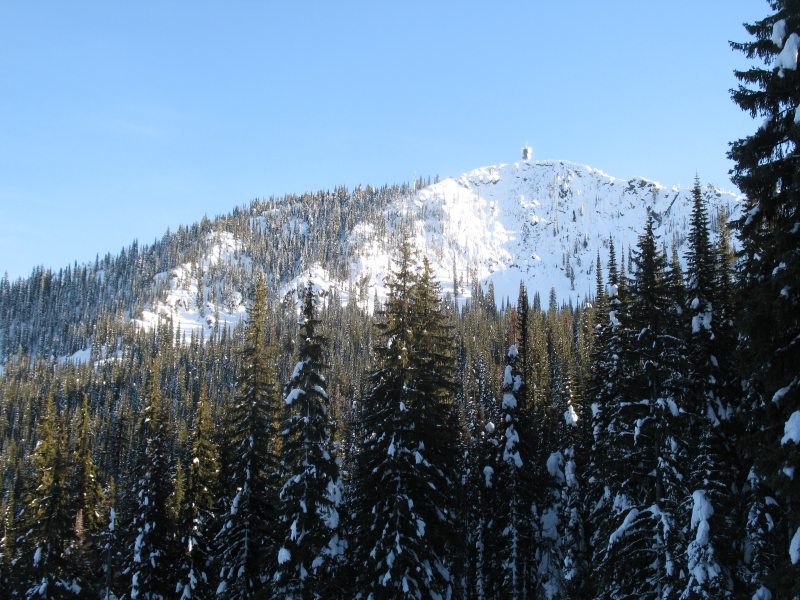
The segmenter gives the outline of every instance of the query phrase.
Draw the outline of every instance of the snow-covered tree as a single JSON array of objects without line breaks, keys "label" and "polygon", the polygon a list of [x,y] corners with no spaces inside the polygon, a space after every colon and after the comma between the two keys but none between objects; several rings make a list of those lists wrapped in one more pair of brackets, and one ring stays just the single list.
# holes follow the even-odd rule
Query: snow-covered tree
[{"label": "snow-covered tree", "polygon": [[366,521],[359,544],[361,550],[359,559],[366,563],[358,590],[375,599],[403,596],[414,598],[447,598],[452,593],[453,585],[449,557],[454,550],[456,470],[458,459],[458,431],[453,399],[454,383],[452,344],[445,316],[439,303],[438,290],[427,264],[418,278],[409,244],[405,242],[399,247],[399,255],[389,285],[389,296],[381,319],[376,324],[381,341],[374,349],[378,364],[371,377],[372,386],[364,401],[364,437],[360,458],[362,472],[359,517]]},{"label": "snow-covered tree", "polygon": [[271,345],[265,282],[260,278],[255,287],[253,301],[248,312],[242,363],[234,405],[225,416],[227,423],[226,442],[230,448],[224,453],[230,462],[223,467],[226,482],[225,490],[229,495],[225,514],[221,515],[220,530],[215,539],[214,550],[220,581],[217,588],[217,596],[224,599],[239,600],[268,596],[274,571],[277,565],[276,520],[280,475],[277,457],[278,445],[276,422],[278,395],[274,373],[275,367],[274,352]]},{"label": "snow-covered tree", "polygon": [[296,599],[323,597],[332,593],[331,582],[346,546],[339,532],[339,514],[342,491],[338,460],[332,444],[327,381],[321,373],[328,340],[319,333],[320,323],[316,317],[314,289],[310,281],[304,293],[301,316],[297,362],[285,391],[286,417],[282,426],[281,464],[286,471],[286,480],[281,490],[278,514],[278,566],[274,578],[275,593],[279,598]]},{"label": "snow-covered tree", "polygon": [[133,501],[131,521],[127,529],[130,535],[126,570],[130,577],[130,597],[134,600],[162,600],[174,594],[174,538],[169,503],[173,490],[173,484],[170,454],[171,431],[169,414],[161,392],[160,359],[156,358],[152,367],[146,406],[143,411],[138,433],[142,447],[136,465],[136,478],[131,494]]},{"label": "snow-covered tree", "polygon": [[720,344],[731,342],[724,336],[717,336],[717,325],[724,321],[716,252],[711,240],[707,208],[697,179],[693,191],[694,204],[688,237],[686,303],[680,316],[683,326],[681,336],[685,341],[686,355],[679,406],[687,416],[687,426],[681,440],[687,447],[681,461],[687,482],[683,519],[689,526],[686,552],[687,580],[683,598],[722,598],[730,596],[733,586],[734,556],[733,520],[737,498],[732,498],[732,470],[729,462],[730,446],[726,445],[722,423],[731,416],[722,389],[724,375],[720,371],[720,362],[731,349]]},{"label": "snow-covered tree", "polygon": [[502,385],[501,417],[496,429],[498,442],[496,459],[489,466],[493,471],[493,482],[496,506],[491,531],[490,547],[495,557],[494,561],[498,586],[494,593],[502,593],[506,598],[521,599],[535,593],[538,571],[535,542],[535,511],[534,466],[525,437],[530,434],[528,414],[517,396],[523,384],[522,378],[516,367],[518,352],[515,345],[511,345],[506,354]]},{"label": "snow-covered tree", "polygon": [[79,597],[81,587],[76,580],[70,547],[75,538],[74,523],[71,512],[72,502],[70,491],[70,470],[64,416],[59,414],[53,399],[48,399],[39,429],[39,438],[33,454],[33,475],[23,517],[24,536],[20,538],[22,555],[15,564],[20,571],[20,590],[24,597],[31,599],[54,600]]},{"label": "snow-covered tree", "polygon": [[[773,13],[746,28],[754,40],[731,45],[750,59],[758,58],[765,64],[735,73],[741,84],[732,94],[734,102],[752,116],[764,121],[753,134],[734,142],[728,155],[734,162],[732,180],[747,197],[743,215],[736,225],[742,249],[738,288],[741,359],[748,394],[744,408],[749,416],[746,460],[755,463],[751,480],[758,483],[747,490],[750,500],[748,522],[762,523],[749,528],[745,558],[749,565],[746,582],[750,592],[762,598],[800,596],[800,488],[797,483],[800,464],[800,304],[800,173],[796,156],[800,139],[800,75],[797,62],[800,43],[800,3],[796,0],[769,0]],[[769,528],[762,524],[768,515]]]},{"label": "snow-covered tree", "polygon": [[213,440],[213,427],[209,397],[204,383],[195,411],[193,426],[189,441],[188,465],[184,491],[179,513],[178,536],[182,554],[179,561],[176,590],[180,595],[181,600],[210,597],[213,591],[212,582],[213,574],[208,567],[213,558],[210,554],[214,521],[213,510],[218,489],[219,468],[216,444]]}]

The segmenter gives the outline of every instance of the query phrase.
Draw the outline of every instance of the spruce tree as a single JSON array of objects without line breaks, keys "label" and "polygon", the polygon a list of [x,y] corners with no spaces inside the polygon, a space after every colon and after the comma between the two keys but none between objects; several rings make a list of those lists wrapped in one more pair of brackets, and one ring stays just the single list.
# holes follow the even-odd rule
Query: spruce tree
[{"label": "spruce tree", "polygon": [[73,465],[72,490],[75,537],[74,551],[79,568],[83,575],[85,584],[95,586],[101,574],[101,558],[97,542],[105,522],[104,516],[106,500],[100,480],[100,471],[94,461],[89,429],[88,397],[84,394],[82,403],[75,451],[72,460]]},{"label": "spruce tree", "polygon": [[668,383],[671,365],[669,359],[675,352],[666,329],[670,298],[665,256],[657,247],[652,218],[648,219],[633,258],[636,275],[630,285],[622,285],[627,278],[625,272],[617,274],[611,261],[609,293],[611,306],[609,327],[596,339],[597,351],[592,389],[594,393],[594,443],[590,468],[590,505],[592,509],[592,541],[595,571],[599,576],[595,593],[602,598],[616,598],[636,593],[644,597],[668,597],[671,590],[675,590],[680,576],[681,544],[675,515],[684,496],[680,487],[681,474],[676,471],[676,455],[679,432],[674,421],[680,414]]},{"label": "spruce tree", "polygon": [[798,310],[800,271],[800,172],[796,158],[800,136],[797,101],[800,96],[800,74],[797,69],[797,50],[800,33],[800,3],[796,0],[771,0],[772,15],[745,27],[754,40],[731,45],[750,59],[760,59],[765,64],[735,73],[741,84],[732,93],[733,101],[749,115],[763,119],[763,124],[751,135],[733,142],[728,156],[734,161],[732,180],[746,196],[744,215],[735,223],[742,246],[741,269],[737,292],[740,304],[739,324],[741,359],[748,396],[744,408],[748,417],[746,459],[753,464],[751,495],[746,558],[748,592],[767,597],[791,597],[800,595],[800,489],[789,473],[800,472],[800,343],[800,314]]},{"label": "spruce tree", "polygon": [[234,405],[226,416],[228,427],[226,444],[231,448],[225,452],[230,463],[223,465],[227,478],[228,508],[221,518],[220,530],[214,544],[220,582],[216,594],[223,599],[237,600],[251,598],[270,597],[270,583],[277,563],[276,530],[276,508],[280,475],[277,457],[278,445],[276,422],[278,403],[274,353],[272,349],[265,283],[261,278],[255,286],[252,304],[248,309],[244,346]]},{"label": "spruce tree", "polygon": [[281,490],[278,517],[278,567],[274,577],[275,595],[288,599],[315,598],[335,593],[329,586],[345,545],[339,534],[339,508],[342,492],[338,463],[331,439],[330,408],[325,377],[321,374],[328,341],[319,332],[322,323],[317,319],[313,286],[310,281],[303,295],[297,362],[285,391],[286,417],[282,426],[281,463],[286,471],[286,480]]},{"label": "spruce tree", "polygon": [[448,556],[454,550],[455,512],[452,496],[457,484],[455,473],[458,458],[453,400],[454,385],[452,353],[445,317],[438,302],[438,286],[433,284],[429,265],[419,280],[408,241],[403,241],[389,284],[389,294],[381,320],[375,324],[381,340],[374,348],[378,366],[370,377],[371,388],[364,401],[364,432],[360,460],[363,474],[359,518],[365,520],[358,559],[366,564],[358,591],[377,599],[404,595],[415,598],[449,596],[454,588]]},{"label": "spruce tree", "polygon": [[688,579],[683,596],[687,598],[728,598],[733,587],[733,575],[736,562],[731,549],[734,543],[732,518],[735,506],[731,499],[732,472],[728,462],[729,449],[723,436],[722,421],[727,420],[728,412],[720,387],[723,380],[719,362],[730,349],[720,345],[720,341],[730,341],[716,336],[717,325],[724,320],[721,304],[717,259],[710,235],[708,213],[699,182],[696,178],[693,194],[694,203],[688,238],[686,296],[680,338],[685,340],[686,359],[679,404],[689,420],[682,436],[686,449],[682,461],[687,480],[687,497],[682,521],[689,524],[689,537],[686,552]]},{"label": "spruce tree", "polygon": [[138,434],[142,446],[135,469],[135,483],[130,495],[133,500],[132,517],[128,530],[131,535],[127,571],[130,575],[130,595],[131,599],[162,600],[174,594],[174,531],[169,508],[169,504],[173,489],[172,471],[169,448],[172,437],[169,412],[163,400],[160,377],[160,359],[156,358],[152,367],[146,406],[143,411]]},{"label": "spruce tree", "polygon": [[213,510],[218,489],[219,469],[216,445],[213,440],[213,426],[210,403],[206,387],[203,383],[194,416],[194,421],[189,443],[189,453],[185,488],[179,513],[178,536],[182,552],[178,568],[178,582],[176,588],[182,600],[193,598],[210,598],[214,590],[211,584],[213,574],[207,566],[212,562],[211,545],[215,522]]},{"label": "spruce tree", "polygon": [[21,575],[20,593],[26,598],[47,600],[77,597],[81,592],[81,587],[76,579],[75,566],[69,553],[70,547],[75,539],[74,521],[71,513],[72,499],[70,492],[70,469],[64,416],[59,415],[54,401],[48,398],[43,417],[37,429],[38,441],[32,457],[33,473],[23,518],[22,556],[17,562]]},{"label": "spruce tree", "polygon": [[525,437],[532,434],[528,427],[529,417],[517,396],[523,384],[522,378],[516,367],[518,353],[515,345],[511,345],[506,354],[502,385],[501,418],[496,430],[498,440],[496,456],[492,466],[494,474],[493,482],[496,505],[491,534],[491,547],[494,554],[499,586],[493,592],[508,598],[520,599],[535,594],[538,567],[535,544],[534,485],[533,473],[535,468]]}]

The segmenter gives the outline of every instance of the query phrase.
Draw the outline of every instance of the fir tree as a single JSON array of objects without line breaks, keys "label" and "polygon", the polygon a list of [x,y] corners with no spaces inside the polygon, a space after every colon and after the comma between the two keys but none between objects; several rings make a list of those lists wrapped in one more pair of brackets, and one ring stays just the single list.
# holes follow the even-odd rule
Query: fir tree
[{"label": "fir tree", "polygon": [[525,437],[530,434],[528,427],[528,415],[517,396],[523,384],[522,378],[516,368],[518,353],[515,345],[511,345],[506,354],[502,386],[503,391],[500,422],[496,431],[498,436],[497,454],[493,465],[496,506],[492,534],[491,547],[494,554],[499,586],[493,592],[514,599],[524,598],[535,593],[537,566],[535,559],[534,506],[533,472],[534,466]]},{"label": "fir tree", "polygon": [[[796,157],[800,132],[796,114],[800,89],[800,74],[797,70],[797,43],[800,32],[800,3],[795,0],[773,0],[769,3],[774,12],[760,21],[745,26],[753,41],[731,44],[751,59],[760,58],[766,65],[735,73],[741,84],[732,93],[733,101],[753,117],[760,116],[764,123],[751,135],[733,142],[728,156],[734,161],[732,180],[747,197],[743,217],[735,224],[742,244],[741,271],[737,291],[741,305],[739,319],[741,358],[748,395],[746,407],[749,413],[746,460],[755,462],[750,491],[764,495],[760,498],[752,496],[749,522],[770,520],[770,528],[759,524],[749,528],[746,559],[749,565],[748,592],[767,597],[767,590],[778,597],[800,596],[800,489],[788,473],[800,468],[800,344],[800,312],[796,309],[800,296],[800,228],[797,224],[800,205],[800,173]],[[774,508],[764,502],[768,499],[775,503]]]},{"label": "fir tree", "polygon": [[688,239],[686,301],[681,338],[686,340],[686,361],[680,406],[688,416],[688,426],[681,437],[686,446],[685,469],[688,494],[683,521],[689,523],[690,538],[687,548],[688,579],[683,598],[722,598],[730,596],[735,561],[730,550],[733,546],[732,519],[734,504],[730,501],[732,476],[728,463],[728,454],[722,434],[721,421],[727,419],[728,413],[719,387],[722,380],[719,360],[729,349],[719,345],[715,332],[721,314],[717,260],[710,236],[708,215],[698,179],[692,192],[694,204]]},{"label": "fir tree", "polygon": [[139,455],[135,471],[136,480],[131,495],[133,499],[133,510],[132,519],[128,529],[132,537],[127,570],[131,575],[130,594],[131,599],[160,600],[171,596],[174,591],[173,569],[174,551],[173,524],[170,518],[169,504],[173,489],[173,483],[169,452],[171,437],[170,418],[162,396],[160,376],[160,359],[156,358],[149,383],[147,403],[142,413],[139,435],[143,448]]},{"label": "fir tree", "polygon": [[359,591],[378,599],[406,595],[413,598],[450,596],[453,585],[448,555],[454,546],[455,512],[451,497],[456,481],[457,446],[453,440],[456,428],[452,397],[454,391],[452,355],[444,315],[438,305],[438,295],[428,265],[419,282],[408,242],[404,240],[389,285],[389,294],[382,320],[376,324],[381,341],[374,349],[379,364],[371,376],[372,386],[364,402],[364,437],[360,459],[363,472],[360,515],[369,525],[364,527],[360,558],[366,565]]},{"label": "fir tree", "polygon": [[24,534],[21,560],[17,561],[22,571],[21,591],[25,598],[57,599],[77,597],[82,590],[75,577],[75,568],[69,549],[75,539],[74,523],[71,512],[72,498],[70,491],[70,466],[67,451],[67,438],[64,419],[58,412],[53,400],[49,399],[46,404],[45,413],[38,429],[39,438],[32,458],[33,476],[24,514]]},{"label": "fir tree", "polygon": [[215,540],[215,558],[218,563],[220,581],[216,594],[225,599],[235,600],[270,596],[270,582],[277,564],[276,529],[276,506],[280,473],[277,458],[278,446],[276,426],[277,396],[274,352],[271,345],[265,282],[261,278],[256,285],[252,304],[248,310],[245,342],[235,404],[226,416],[228,422],[227,443],[231,448],[225,453],[231,461],[223,467],[227,472],[229,500],[227,512],[221,520],[221,528]]},{"label": "fir tree", "polygon": [[219,469],[216,445],[213,440],[213,424],[211,419],[210,402],[205,385],[203,383],[195,412],[193,427],[189,442],[189,453],[185,488],[179,512],[178,536],[182,551],[176,588],[182,600],[193,598],[209,598],[213,589],[211,585],[212,574],[206,566],[213,561],[210,553],[214,523],[213,509],[218,488]]},{"label": "fir tree", "polygon": [[84,393],[82,403],[75,451],[72,458],[73,470],[71,495],[73,499],[75,542],[73,551],[85,584],[94,586],[101,570],[100,565],[101,558],[96,547],[97,537],[105,524],[103,516],[106,500],[101,483],[99,480],[100,472],[94,461],[89,429],[88,399]]},{"label": "fir tree", "polygon": [[344,549],[344,543],[339,534],[339,507],[342,491],[339,469],[331,438],[327,381],[321,373],[328,340],[319,333],[321,324],[315,314],[315,298],[310,281],[303,296],[297,362],[286,388],[287,417],[282,427],[281,463],[286,470],[287,478],[280,493],[278,569],[275,574],[275,593],[282,598],[292,599],[313,598],[332,593],[329,588],[338,560]]}]

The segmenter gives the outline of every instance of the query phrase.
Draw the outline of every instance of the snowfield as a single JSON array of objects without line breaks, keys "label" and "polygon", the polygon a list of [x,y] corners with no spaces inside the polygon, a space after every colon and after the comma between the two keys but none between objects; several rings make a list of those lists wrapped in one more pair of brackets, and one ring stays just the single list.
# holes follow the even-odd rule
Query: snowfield
[{"label": "snowfield", "polygon": [[[525,281],[531,300],[537,291],[545,304],[553,287],[559,302],[577,302],[594,295],[597,251],[604,267],[607,263],[609,243],[613,237],[618,259],[635,245],[648,213],[653,214],[661,241],[670,253],[673,242],[682,254],[691,211],[691,187],[667,186],[642,178],[619,180],[597,169],[561,160],[542,160],[484,167],[426,186],[413,195],[401,198],[384,215],[387,231],[396,232],[401,225],[408,227],[420,258],[428,256],[445,293],[453,294],[456,277],[458,281],[457,295],[462,301],[470,297],[471,282],[478,280],[485,290],[492,281],[497,303],[517,300],[520,281]],[[186,336],[192,331],[208,339],[216,325],[231,327],[247,315],[241,291],[213,302],[209,269],[214,264],[217,278],[223,269],[243,269],[255,276],[247,250],[231,233],[209,235],[209,252],[203,257],[204,287],[202,314],[198,302],[198,278],[187,263],[160,275],[167,292],[163,300],[145,310],[138,322],[146,328],[154,327],[160,317],[170,317]],[[391,243],[376,238],[372,223],[356,222],[347,240],[352,258],[349,280],[338,280],[316,264],[305,265],[299,274],[280,286],[280,296],[297,291],[311,281],[315,291],[327,294],[335,291],[343,305],[349,301],[354,282],[367,283],[369,290],[362,307],[372,311],[374,296],[382,300],[387,296],[386,276],[390,267]],[[743,198],[733,193],[706,185],[702,190],[715,226],[718,210],[723,209],[731,216],[739,216]],[[254,226],[276,217],[274,209],[253,218]],[[305,231],[306,223],[292,223],[293,229]]]}]

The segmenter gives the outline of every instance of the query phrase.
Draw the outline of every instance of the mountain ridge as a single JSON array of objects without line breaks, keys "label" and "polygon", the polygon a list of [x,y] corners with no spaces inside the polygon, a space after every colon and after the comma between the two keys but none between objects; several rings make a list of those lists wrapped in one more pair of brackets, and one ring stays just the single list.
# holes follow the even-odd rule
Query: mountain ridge
[{"label": "mountain ridge", "polygon": [[[223,327],[233,327],[245,317],[251,284],[259,274],[265,275],[273,297],[280,298],[311,280],[316,289],[372,312],[375,298],[384,299],[393,250],[405,234],[418,253],[429,259],[445,294],[457,295],[461,302],[470,299],[472,286],[493,284],[498,302],[515,299],[522,280],[532,295],[547,296],[552,288],[560,302],[579,302],[594,295],[597,252],[605,265],[612,237],[619,255],[635,245],[648,213],[653,215],[662,243],[683,249],[691,208],[690,187],[666,186],[639,176],[625,181],[594,168],[563,160],[521,161],[482,167],[434,183],[335,190],[257,201],[222,216],[170,232],[151,246],[133,245],[114,256],[57,272],[36,268],[30,278],[3,282],[0,291],[0,349],[5,360],[18,349],[38,355],[70,356],[83,361],[90,344],[96,345],[95,325],[102,320],[122,321],[150,329],[167,317],[183,333],[208,337]],[[708,185],[701,188],[715,222],[721,209],[733,218],[739,214],[742,197]]]}]

